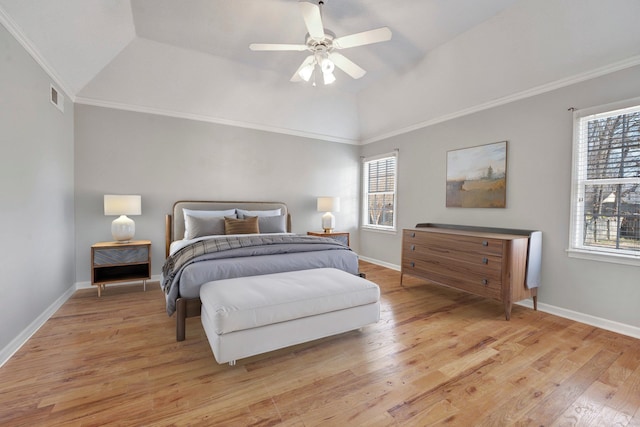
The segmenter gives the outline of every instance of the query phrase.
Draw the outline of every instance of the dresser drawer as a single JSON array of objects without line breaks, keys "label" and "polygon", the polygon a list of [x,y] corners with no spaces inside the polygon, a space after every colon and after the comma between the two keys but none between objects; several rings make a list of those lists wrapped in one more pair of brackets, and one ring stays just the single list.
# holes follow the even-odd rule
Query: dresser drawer
[{"label": "dresser drawer", "polygon": [[441,263],[448,262],[465,263],[475,266],[475,271],[485,274],[486,271],[490,271],[499,276],[501,273],[503,258],[498,255],[475,252],[457,251],[451,247],[447,248],[435,246],[426,245],[419,243],[403,242],[403,257],[425,259],[434,259]]},{"label": "dresser drawer", "polygon": [[503,240],[487,237],[482,237],[463,235],[453,235],[445,233],[423,233],[410,230],[404,230],[403,242],[417,246],[447,253],[461,253],[459,252],[502,256],[503,250]]},{"label": "dresser drawer", "polygon": [[402,270],[404,274],[408,274],[423,278],[434,282],[469,292],[474,294],[499,300],[502,298],[502,286],[500,274],[482,274],[475,271],[467,265],[461,264],[456,265],[452,264],[440,264],[431,260],[415,259],[407,259],[402,261]]}]

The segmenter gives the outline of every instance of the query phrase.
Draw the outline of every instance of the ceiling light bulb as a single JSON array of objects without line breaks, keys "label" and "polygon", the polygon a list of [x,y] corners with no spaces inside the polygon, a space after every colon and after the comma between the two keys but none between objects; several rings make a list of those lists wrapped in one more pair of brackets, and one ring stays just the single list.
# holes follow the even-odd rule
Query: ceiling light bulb
[{"label": "ceiling light bulb", "polygon": [[331,83],[335,82],[336,79],[332,72],[328,71],[330,72],[323,72],[324,82],[325,85],[331,84]]},{"label": "ceiling light bulb", "polygon": [[334,68],[335,68],[334,64],[330,59],[326,58],[322,60],[321,65],[321,66],[323,73],[329,73],[333,72]]},{"label": "ceiling light bulb", "polygon": [[314,68],[313,64],[307,64],[306,66],[302,68],[299,72],[299,76],[306,82],[308,82],[313,74]]}]

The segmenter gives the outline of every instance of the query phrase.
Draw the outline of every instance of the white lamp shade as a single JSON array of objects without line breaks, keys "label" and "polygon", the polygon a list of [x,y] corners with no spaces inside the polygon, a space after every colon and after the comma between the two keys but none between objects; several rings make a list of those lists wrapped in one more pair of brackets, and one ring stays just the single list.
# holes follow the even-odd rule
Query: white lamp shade
[{"label": "white lamp shade", "polygon": [[104,215],[141,215],[141,195],[104,195]]},{"label": "white lamp shade", "polygon": [[340,212],[340,201],[339,197],[318,197],[317,202],[317,211],[324,212]]}]

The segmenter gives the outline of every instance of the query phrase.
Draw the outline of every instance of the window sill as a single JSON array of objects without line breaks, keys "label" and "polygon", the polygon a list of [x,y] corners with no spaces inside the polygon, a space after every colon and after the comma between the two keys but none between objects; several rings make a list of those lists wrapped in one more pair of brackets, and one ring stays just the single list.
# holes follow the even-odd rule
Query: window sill
[{"label": "window sill", "polygon": [[398,230],[394,229],[387,229],[374,227],[368,226],[362,226],[361,229],[363,231],[370,231],[372,232],[385,234],[396,235]]},{"label": "window sill", "polygon": [[611,254],[599,252],[576,249],[566,249],[567,255],[571,258],[577,258],[590,260],[635,266],[640,266],[640,257]]}]

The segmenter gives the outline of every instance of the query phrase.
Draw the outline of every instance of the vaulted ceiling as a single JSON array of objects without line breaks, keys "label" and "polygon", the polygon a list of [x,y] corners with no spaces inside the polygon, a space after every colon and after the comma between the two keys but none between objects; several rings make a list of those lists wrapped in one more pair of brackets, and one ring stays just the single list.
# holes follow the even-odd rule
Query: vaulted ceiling
[{"label": "vaulted ceiling", "polygon": [[337,70],[337,81],[329,86],[288,82],[308,52],[254,52],[247,49],[250,43],[304,43],[306,28],[296,0],[0,0],[0,20],[53,77],[56,83],[77,103],[165,114],[351,143],[366,142],[468,111],[560,82],[639,64],[640,46],[639,1],[631,0],[427,0],[323,0],[324,26],[340,36],[386,26],[394,33],[391,41],[343,50],[343,54],[368,72],[358,81]]}]

